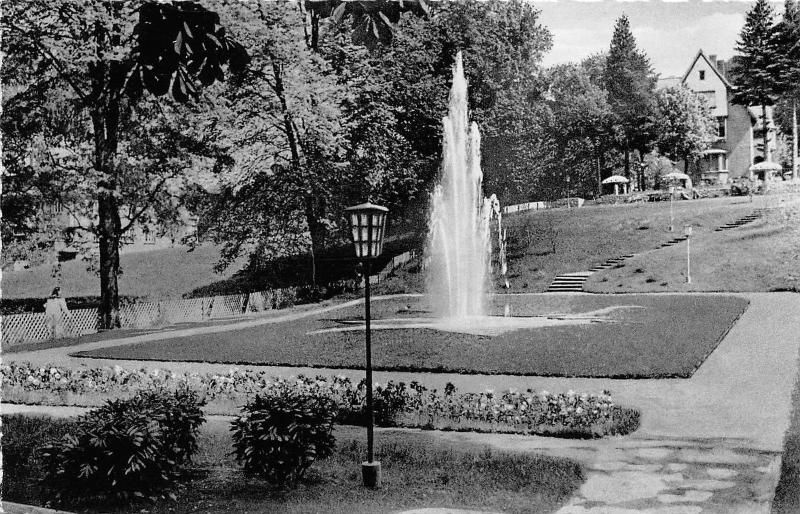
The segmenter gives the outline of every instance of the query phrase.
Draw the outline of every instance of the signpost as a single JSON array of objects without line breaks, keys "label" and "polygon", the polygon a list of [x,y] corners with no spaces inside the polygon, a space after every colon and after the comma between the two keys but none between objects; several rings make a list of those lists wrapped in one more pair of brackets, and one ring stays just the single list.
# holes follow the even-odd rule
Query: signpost
[{"label": "signpost", "polygon": [[687,284],[691,284],[691,278],[690,255],[690,243],[692,232],[692,225],[684,225],[684,233],[686,237],[687,245],[687,278],[686,280]]},{"label": "signpost", "polygon": [[675,188],[675,186],[671,186],[669,187],[670,197],[670,222],[669,231],[672,232],[673,230],[674,223],[673,204],[673,200]]}]

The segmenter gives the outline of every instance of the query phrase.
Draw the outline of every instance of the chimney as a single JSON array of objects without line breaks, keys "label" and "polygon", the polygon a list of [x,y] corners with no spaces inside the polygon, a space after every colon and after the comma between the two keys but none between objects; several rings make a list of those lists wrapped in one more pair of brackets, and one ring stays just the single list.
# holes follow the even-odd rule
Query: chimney
[{"label": "chimney", "polygon": [[718,72],[724,77],[727,79],[727,62],[724,60],[718,60],[716,64]]},{"label": "chimney", "polygon": [[717,58],[716,54],[711,54],[713,55],[709,55],[708,58],[713,67],[717,67]]}]

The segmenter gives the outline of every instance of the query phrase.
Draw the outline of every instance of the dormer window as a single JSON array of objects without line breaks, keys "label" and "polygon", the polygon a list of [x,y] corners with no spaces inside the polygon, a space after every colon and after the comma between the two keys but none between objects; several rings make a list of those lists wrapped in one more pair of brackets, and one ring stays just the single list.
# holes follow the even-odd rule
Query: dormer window
[{"label": "dormer window", "polygon": [[700,70],[699,73],[699,80],[705,80],[705,70]]}]

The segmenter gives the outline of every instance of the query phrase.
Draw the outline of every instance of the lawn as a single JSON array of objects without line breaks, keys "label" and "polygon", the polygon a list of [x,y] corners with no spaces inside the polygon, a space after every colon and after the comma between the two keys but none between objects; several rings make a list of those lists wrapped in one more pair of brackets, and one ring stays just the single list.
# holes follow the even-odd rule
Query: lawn
[{"label": "lawn", "polygon": [[[586,271],[610,258],[651,250],[681,233],[684,224],[692,224],[696,237],[712,232],[717,227],[741,218],[761,206],[759,198],[752,202],[745,198],[724,197],[720,198],[673,202],[675,232],[669,232],[670,218],[669,202],[641,203],[597,206],[592,205],[578,209],[559,209],[527,212],[506,216],[503,221],[507,230],[508,277],[511,292],[543,292],[559,273]],[[385,293],[402,292],[422,292],[425,287],[424,274],[412,268],[398,273],[397,277],[378,286],[378,291]],[[734,286],[732,291],[767,290],[768,285],[761,285],[756,290]],[[495,284],[495,291],[506,292],[499,280]],[[704,290],[714,291],[721,290],[712,285]]]},{"label": "lawn", "polygon": [[[383,488],[378,490],[365,489],[360,484],[360,464],[366,453],[365,430],[353,427],[336,427],[337,448],[333,456],[317,463],[297,489],[286,492],[272,491],[264,482],[244,476],[231,454],[232,444],[227,420],[213,419],[201,427],[198,452],[188,474],[187,481],[177,492],[177,501],[152,504],[136,504],[113,510],[106,507],[97,510],[82,508],[79,512],[174,512],[265,512],[302,513],[314,512],[364,514],[428,507],[464,508],[517,513],[552,512],[564,504],[585,479],[580,465],[570,460],[527,453],[504,453],[468,443],[446,443],[425,432],[380,430],[376,432],[376,458],[383,463]],[[10,501],[42,505],[47,495],[34,480],[41,474],[36,458],[20,462],[25,470],[7,476],[3,483],[3,497]],[[44,443],[44,432],[61,433],[68,429],[68,422],[17,416],[3,416],[3,425],[11,429],[24,425],[26,435],[22,441],[29,451]],[[51,422],[58,425],[54,430],[46,428]]]},{"label": "lawn", "polygon": [[[507,218],[506,224],[508,231],[509,279],[512,291],[544,291],[556,275],[567,272],[586,271],[610,258],[650,250],[675,237],[676,232],[669,232],[670,218],[669,202],[610,205],[578,209],[537,212]],[[757,207],[746,199],[723,197],[723,198],[673,202],[674,226],[677,232],[686,224],[691,224],[697,236],[710,232],[721,225],[738,219],[752,212]]]},{"label": "lawn", "polygon": [[[213,268],[219,259],[219,250],[211,245],[203,245],[190,252],[187,247],[180,246],[143,252],[124,253],[120,255],[121,274],[119,278],[120,295],[138,297],[178,297],[199,287],[231,277],[242,265],[243,261],[235,263],[223,274],[216,273]],[[60,285],[62,296],[69,297],[98,296],[100,288],[98,274],[87,269],[88,263],[79,259],[62,263],[60,283],[53,276],[53,265],[40,265],[27,270],[3,272],[3,298],[47,298],[55,285]]]},{"label": "lawn", "polygon": [[747,291],[800,290],[800,201],[780,203],[778,199],[771,199],[773,206],[762,218],[743,226],[721,232],[695,231],[691,241],[691,284],[686,284],[686,243],[642,254],[626,261],[624,267],[609,269],[591,276],[584,285],[585,290],[593,292],[727,291]]},{"label": "lawn", "polygon": [[[614,296],[564,295],[497,295],[494,309],[520,317],[547,314],[576,314],[623,306],[606,312],[607,322],[537,328],[524,328],[493,335],[471,334],[427,328],[404,328],[373,331],[373,367],[378,370],[419,371],[553,376],[641,378],[690,377],[708,356],[746,308],[748,301],[740,297],[720,295],[636,295]],[[74,354],[83,357],[122,359],[206,362],[363,369],[363,331],[309,333],[314,331],[346,327],[348,321],[362,319],[361,307],[351,307],[328,312],[325,316],[253,327],[227,332],[97,349]],[[373,317],[378,319],[419,317],[427,309],[422,298],[399,298],[375,302]]]}]

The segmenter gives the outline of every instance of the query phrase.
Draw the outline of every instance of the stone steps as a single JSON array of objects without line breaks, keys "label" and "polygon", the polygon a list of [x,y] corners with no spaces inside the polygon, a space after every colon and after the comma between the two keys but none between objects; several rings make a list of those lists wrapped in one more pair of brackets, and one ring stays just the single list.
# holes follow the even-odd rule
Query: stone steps
[{"label": "stone steps", "polygon": [[713,230],[716,232],[719,232],[730,229],[737,228],[750,223],[762,217],[766,209],[757,209],[752,213],[745,216],[733,222],[725,224]]}]

